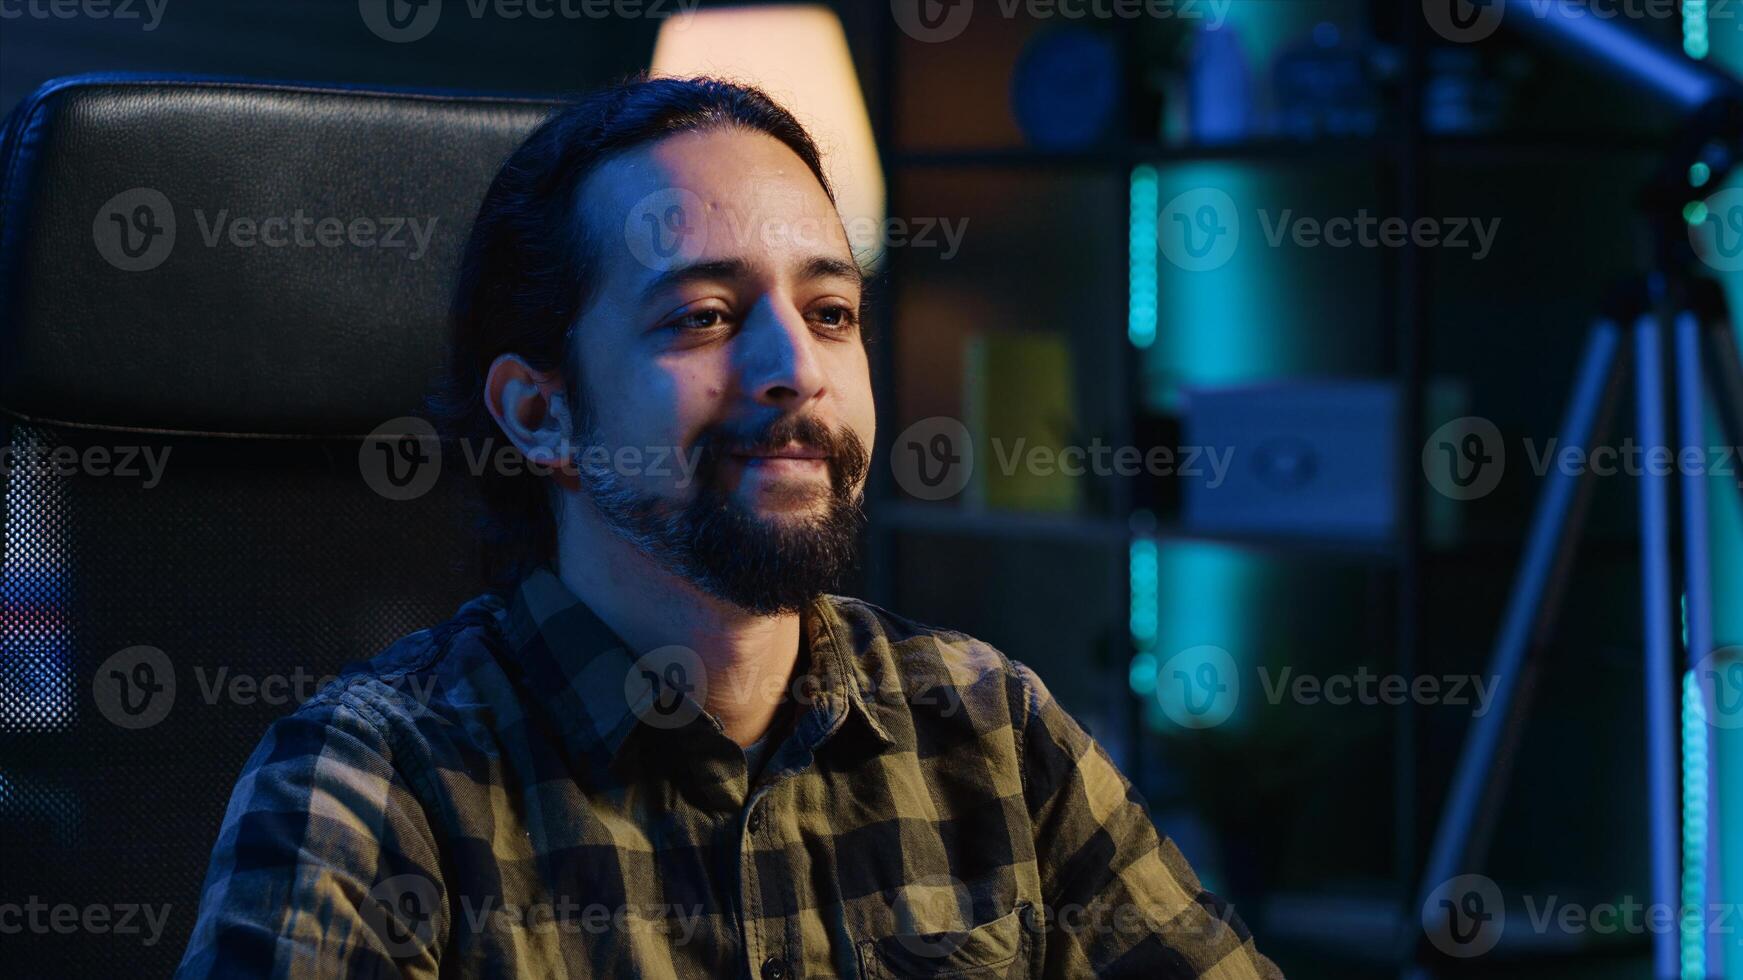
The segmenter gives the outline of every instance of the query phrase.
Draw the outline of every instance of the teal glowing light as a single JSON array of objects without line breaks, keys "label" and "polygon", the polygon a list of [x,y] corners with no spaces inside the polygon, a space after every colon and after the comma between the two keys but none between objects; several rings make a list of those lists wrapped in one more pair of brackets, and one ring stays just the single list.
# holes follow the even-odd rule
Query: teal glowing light
[{"label": "teal glowing light", "polygon": [[1179,207],[1210,191],[1234,209],[1229,218],[1233,249],[1224,263],[1200,269],[1184,267],[1167,247],[1159,248],[1156,330],[1153,343],[1143,351],[1140,383],[1146,407],[1163,414],[1180,411],[1185,388],[1241,383],[1316,370],[1337,371],[1322,335],[1304,322],[1303,296],[1325,295],[1325,283],[1302,272],[1308,255],[1297,248],[1270,247],[1266,231],[1292,210],[1284,206],[1313,187],[1267,166],[1219,161],[1173,163],[1161,171],[1157,191],[1161,246],[1180,244]]},{"label": "teal glowing light", "polygon": [[1158,544],[1153,538],[1135,537],[1129,547],[1129,627],[1134,649],[1143,652],[1153,651],[1157,642],[1159,630],[1158,594],[1160,585]]},{"label": "teal glowing light", "polygon": [[1684,206],[1683,213],[1685,219],[1690,226],[1698,226],[1706,221],[1709,213],[1707,207],[1704,202],[1695,201]]},{"label": "teal glowing light", "polygon": [[1157,331],[1158,255],[1157,224],[1159,207],[1157,170],[1150,165],[1140,165],[1133,170],[1130,181],[1128,338],[1139,349],[1148,348],[1155,340]]},{"label": "teal glowing light", "polygon": [[1709,0],[1683,0],[1683,47],[1686,54],[1696,60],[1706,59],[1710,51],[1709,16]]},{"label": "teal glowing light", "polygon": [[1683,797],[1682,806],[1682,913],[1680,917],[1680,960],[1682,977],[1697,980],[1706,976],[1704,915],[1706,883],[1706,854],[1708,789],[1707,785],[1708,727],[1700,685],[1693,671],[1684,674],[1681,749]]},{"label": "teal glowing light", "polygon": [[[1225,665],[1237,675],[1250,669],[1252,651],[1261,640],[1251,610],[1264,604],[1268,591],[1263,560],[1221,545],[1202,542],[1170,541],[1163,546],[1146,538],[1144,543],[1155,550],[1154,566],[1159,586],[1153,593],[1156,613],[1155,666],[1148,669],[1152,682],[1160,679],[1159,672],[1181,652],[1210,645],[1226,650],[1231,662]],[[1183,729],[1163,711],[1164,688],[1153,683],[1143,716],[1151,731],[1178,733]],[[1245,714],[1236,705],[1225,726],[1238,729],[1244,722]]]},{"label": "teal glowing light", "polygon": [[1156,656],[1148,652],[1139,652],[1132,657],[1128,673],[1128,682],[1133,693],[1142,698],[1149,698],[1156,690],[1158,663]]},{"label": "teal glowing light", "polygon": [[1710,180],[1712,175],[1711,168],[1707,163],[1698,161],[1690,166],[1689,179],[1691,187],[1698,188],[1704,187]]}]

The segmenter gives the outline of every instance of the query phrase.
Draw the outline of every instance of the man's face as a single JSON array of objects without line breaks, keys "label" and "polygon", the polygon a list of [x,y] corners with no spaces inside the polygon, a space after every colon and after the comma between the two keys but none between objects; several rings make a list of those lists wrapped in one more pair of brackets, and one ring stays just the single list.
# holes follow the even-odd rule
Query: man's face
[{"label": "man's face", "polygon": [[613,466],[583,467],[582,489],[609,523],[660,561],[725,598],[759,611],[791,609],[827,586],[850,558],[876,424],[867,358],[858,320],[863,284],[835,209],[809,169],[789,148],[768,135],[729,127],[674,136],[615,158],[596,171],[581,188],[582,218],[597,262],[592,297],[575,330],[579,442],[612,451]]}]

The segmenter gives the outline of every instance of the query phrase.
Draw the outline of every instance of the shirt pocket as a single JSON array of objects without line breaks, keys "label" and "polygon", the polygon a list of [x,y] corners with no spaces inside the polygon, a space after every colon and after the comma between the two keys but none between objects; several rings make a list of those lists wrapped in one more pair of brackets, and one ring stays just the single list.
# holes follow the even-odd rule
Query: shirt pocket
[{"label": "shirt pocket", "polygon": [[1033,946],[1029,903],[1023,902],[1005,916],[960,932],[940,932],[921,935],[900,934],[862,941],[859,945],[860,970],[865,980],[907,980],[911,978],[958,978],[962,980],[1013,980],[1030,976]]}]

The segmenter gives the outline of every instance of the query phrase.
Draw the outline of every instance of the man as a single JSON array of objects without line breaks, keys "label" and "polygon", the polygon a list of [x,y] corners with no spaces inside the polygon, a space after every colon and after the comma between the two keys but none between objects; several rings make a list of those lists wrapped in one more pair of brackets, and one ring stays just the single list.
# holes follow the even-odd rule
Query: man
[{"label": "man", "polygon": [[812,142],[792,117],[756,90],[708,80],[635,80],[557,112],[505,164],[485,198],[469,241],[454,309],[453,358],[434,411],[453,439],[510,441],[537,471],[486,473],[480,485],[488,563],[499,589],[346,673],[268,731],[240,777],[220,834],[182,976],[995,977],[1278,977],[1231,909],[1207,893],[1102,750],[1063,711],[1034,673],[981,642],[825,592],[852,560],[875,422],[861,314],[864,286]]}]

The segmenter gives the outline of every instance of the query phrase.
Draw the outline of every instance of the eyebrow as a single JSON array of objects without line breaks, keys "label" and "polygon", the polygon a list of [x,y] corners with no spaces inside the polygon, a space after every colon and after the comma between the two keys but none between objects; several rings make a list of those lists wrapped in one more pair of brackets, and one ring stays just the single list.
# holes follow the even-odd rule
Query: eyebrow
[{"label": "eyebrow", "polygon": [[[698,262],[665,271],[649,282],[641,291],[640,300],[645,303],[673,288],[692,282],[730,280],[748,278],[751,266],[743,260],[734,258]],[[830,256],[815,256],[806,261],[800,271],[800,277],[807,281],[823,278],[844,278],[863,289],[864,275],[857,263]]]}]

